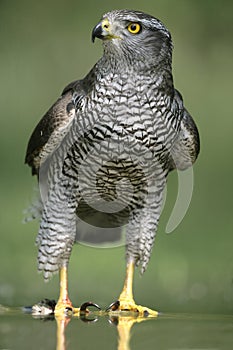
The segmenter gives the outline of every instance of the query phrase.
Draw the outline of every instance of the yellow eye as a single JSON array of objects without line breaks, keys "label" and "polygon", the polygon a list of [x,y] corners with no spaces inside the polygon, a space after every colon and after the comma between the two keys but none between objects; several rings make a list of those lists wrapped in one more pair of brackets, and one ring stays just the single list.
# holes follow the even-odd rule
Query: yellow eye
[{"label": "yellow eye", "polygon": [[130,23],[127,28],[130,33],[134,34],[138,34],[141,30],[141,25],[138,23]]}]

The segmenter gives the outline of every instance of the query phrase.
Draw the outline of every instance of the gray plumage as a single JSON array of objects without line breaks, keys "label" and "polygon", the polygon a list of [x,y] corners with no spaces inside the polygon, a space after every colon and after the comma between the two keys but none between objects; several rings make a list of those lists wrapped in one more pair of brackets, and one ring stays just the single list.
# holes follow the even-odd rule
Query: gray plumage
[{"label": "gray plumage", "polygon": [[[104,14],[103,19],[107,19],[105,26],[98,24],[93,31],[93,38],[98,37],[103,39],[104,54],[85,78],[68,85],[58,100],[45,115],[35,129],[28,144],[26,161],[32,168],[32,173],[38,175],[42,191],[42,215],[37,242],[39,250],[38,258],[39,270],[44,271],[45,280],[62,266],[68,263],[73,244],[80,236],[81,227],[84,221],[96,227],[99,233],[98,227],[110,228],[126,226],[126,257],[128,261],[133,259],[137,265],[141,264],[141,272],[145,270],[149,260],[160,216],[163,191],[169,171],[176,168],[183,170],[192,165],[199,153],[199,139],[197,129],[191,116],[184,107],[180,93],[174,88],[172,74],[172,42],[170,33],[160,21],[153,17],[137,11],[119,10]],[[138,33],[134,33],[135,26],[128,27],[132,24],[137,24]]]}]

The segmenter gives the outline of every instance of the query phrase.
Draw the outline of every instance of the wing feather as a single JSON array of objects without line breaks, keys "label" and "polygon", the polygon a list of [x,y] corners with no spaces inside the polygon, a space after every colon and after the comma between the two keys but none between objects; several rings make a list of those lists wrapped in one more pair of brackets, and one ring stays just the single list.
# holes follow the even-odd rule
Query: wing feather
[{"label": "wing feather", "polygon": [[52,154],[59,145],[67,133],[71,124],[71,123],[75,116],[75,107],[72,100],[73,95],[75,92],[76,97],[83,97],[85,93],[82,80],[75,81],[66,86],[61,95],[58,99],[41,119],[35,128],[29,140],[26,153],[25,161],[32,169],[32,175],[38,174],[41,164],[46,160],[48,156]]},{"label": "wing feather", "polygon": [[199,153],[200,147],[200,143],[198,130],[194,121],[188,111],[184,108],[182,98],[179,92],[175,89],[175,95],[174,97],[179,108],[181,114],[181,118],[180,131],[176,140],[172,148],[171,152],[172,160],[171,158],[170,170],[174,169],[176,168],[180,170],[184,170],[191,166],[195,161]]}]

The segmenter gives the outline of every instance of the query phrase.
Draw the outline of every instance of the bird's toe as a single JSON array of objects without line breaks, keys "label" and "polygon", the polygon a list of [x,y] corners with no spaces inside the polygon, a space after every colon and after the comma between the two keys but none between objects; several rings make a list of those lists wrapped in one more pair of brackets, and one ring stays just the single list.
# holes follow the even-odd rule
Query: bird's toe
[{"label": "bird's toe", "polygon": [[58,301],[55,307],[54,312],[55,316],[61,316],[63,315],[70,316],[74,315],[75,311],[76,313],[78,309],[74,308],[71,302],[69,301]]},{"label": "bird's toe", "polygon": [[79,310],[80,314],[83,313],[87,313],[89,312],[88,307],[93,307],[100,311],[101,309],[98,304],[91,302],[86,302],[82,304]]},{"label": "bird's toe", "polygon": [[132,314],[132,313],[137,317],[156,317],[158,316],[158,312],[147,307],[142,306],[135,303],[134,300],[118,300],[109,305],[109,306],[106,310],[109,314],[116,315],[128,314],[128,313]]}]

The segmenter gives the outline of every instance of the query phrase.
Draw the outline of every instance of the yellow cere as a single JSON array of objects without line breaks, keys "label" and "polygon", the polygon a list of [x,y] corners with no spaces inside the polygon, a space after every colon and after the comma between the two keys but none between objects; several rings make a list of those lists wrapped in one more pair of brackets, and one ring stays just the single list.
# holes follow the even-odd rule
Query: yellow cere
[{"label": "yellow cere", "polygon": [[110,27],[110,24],[108,19],[106,17],[104,20],[103,18],[102,24],[102,28],[107,31],[109,31]]}]

